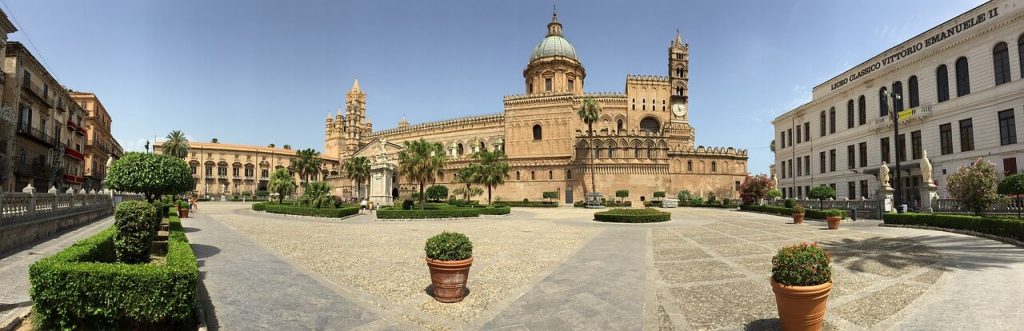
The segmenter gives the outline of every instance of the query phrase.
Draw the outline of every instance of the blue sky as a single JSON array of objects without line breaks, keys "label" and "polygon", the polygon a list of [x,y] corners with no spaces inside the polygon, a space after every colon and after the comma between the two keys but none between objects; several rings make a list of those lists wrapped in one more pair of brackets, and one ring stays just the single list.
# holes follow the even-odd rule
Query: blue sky
[{"label": "blue sky", "polygon": [[[368,94],[368,116],[377,130],[394,127],[403,114],[412,123],[502,111],[502,95],[522,93],[522,72],[532,48],[544,37],[551,12],[551,1],[207,1],[196,0],[152,1],[1,0],[20,31],[9,38],[24,43],[65,86],[96,93],[112,115],[114,135],[127,150],[141,150],[144,142],[181,128],[192,140],[264,145],[270,143],[322,150],[325,115],[336,111],[355,77]],[[765,173],[773,158],[767,146],[773,136],[770,119],[807,101],[812,87],[896,44],[984,2],[979,0],[837,1],[800,0],[796,1],[600,1],[558,0],[559,20],[587,70],[587,91],[623,91],[626,74],[666,74],[668,46],[678,28],[691,46],[690,93],[691,121],[696,128],[698,145],[749,148],[751,173]]]}]

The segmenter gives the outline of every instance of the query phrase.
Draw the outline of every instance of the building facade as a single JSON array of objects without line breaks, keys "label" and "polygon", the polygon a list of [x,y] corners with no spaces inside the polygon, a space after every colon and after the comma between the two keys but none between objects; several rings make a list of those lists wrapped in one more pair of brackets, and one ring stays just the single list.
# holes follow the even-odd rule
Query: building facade
[{"label": "building facade", "polygon": [[83,188],[87,190],[101,190],[107,173],[107,164],[121,157],[123,150],[121,146],[113,136],[111,130],[112,121],[111,116],[95,94],[88,92],[73,91],[69,93],[73,101],[86,111],[87,115],[84,125],[86,132],[86,143],[84,153],[84,175]]},{"label": "building facade", "polygon": [[[523,73],[524,93],[504,97],[504,111],[497,113],[412,125],[403,120],[394,128],[375,132],[367,119],[367,95],[356,81],[346,95],[345,111],[326,118],[325,127],[325,155],[342,163],[353,156],[369,157],[376,166],[392,170],[373,174],[370,191],[376,191],[375,183],[394,184],[394,194],[406,197],[418,189],[414,183],[394,173],[403,142],[421,139],[442,144],[449,159],[448,165],[438,177],[437,184],[448,185],[450,189],[460,187],[452,173],[471,163],[473,153],[483,150],[504,150],[512,167],[510,178],[493,192],[495,198],[505,200],[542,199],[542,192],[557,192],[564,203],[582,201],[591,188],[590,164],[594,163],[596,190],[609,198],[618,190],[631,190],[630,197],[637,205],[641,198],[650,199],[657,190],[673,195],[683,189],[703,195],[713,192],[719,197],[735,197],[739,185],[747,175],[747,151],[730,148],[695,146],[695,131],[688,120],[688,91],[689,45],[677,34],[667,50],[667,76],[627,75],[624,92],[586,92],[585,86],[586,71],[572,44],[565,38],[556,13],[547,27],[547,34],[533,50]],[[585,98],[593,98],[603,110],[594,127],[593,140],[588,136],[586,124],[576,114]],[[364,195],[354,191],[352,181],[337,177],[333,184],[342,196]],[[385,187],[379,194],[389,196]]]},{"label": "building facade", "polygon": [[[913,206],[921,203],[920,188],[927,185],[921,172],[921,160],[927,156],[932,165],[932,176],[940,197],[948,197],[945,180],[959,168],[981,157],[994,163],[1003,174],[1017,173],[1021,167],[1017,162],[1024,154],[1024,148],[1018,143],[1016,123],[1024,114],[1024,0],[993,0],[964,13],[894,47],[813,88],[811,101],[785,113],[773,121],[776,143],[774,174],[785,197],[805,198],[811,187],[822,185],[834,186],[839,199],[876,198],[882,186],[878,177],[883,161],[893,172],[891,179],[895,180],[895,160],[901,161],[902,200]],[[900,115],[899,136],[895,136],[893,113]]]},{"label": "building facade", "polygon": [[[12,178],[12,150],[17,121],[17,116],[14,107],[4,101],[3,94],[7,88],[0,88],[0,191],[8,191],[13,189]],[[12,24],[3,11],[0,11],[0,58],[6,58],[8,35],[17,31],[16,27]],[[7,80],[6,67],[0,65],[0,85],[7,85]]]},{"label": "building facade", "polygon": [[82,127],[87,114],[70,96],[68,92],[24,46],[17,42],[7,43],[4,65],[3,106],[13,108],[15,113],[14,133],[6,143],[9,165],[5,176],[4,191],[19,191],[30,185],[40,192],[54,187],[62,192],[69,188],[80,190],[84,179],[84,153],[86,130]]}]

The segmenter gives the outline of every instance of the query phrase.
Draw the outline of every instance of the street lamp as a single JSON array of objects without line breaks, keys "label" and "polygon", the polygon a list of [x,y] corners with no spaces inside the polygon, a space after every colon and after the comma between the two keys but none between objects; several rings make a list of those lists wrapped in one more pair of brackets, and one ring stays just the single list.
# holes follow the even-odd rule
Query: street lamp
[{"label": "street lamp", "polygon": [[[895,154],[895,180],[894,187],[896,192],[895,197],[895,204],[898,213],[902,213],[902,188],[900,158],[901,153],[899,135],[899,109],[896,109],[897,101],[901,100],[901,95],[888,90],[884,90],[883,95],[890,98],[892,106],[889,113],[893,120],[894,130]],[[887,107],[889,104],[887,101],[886,103]]]}]

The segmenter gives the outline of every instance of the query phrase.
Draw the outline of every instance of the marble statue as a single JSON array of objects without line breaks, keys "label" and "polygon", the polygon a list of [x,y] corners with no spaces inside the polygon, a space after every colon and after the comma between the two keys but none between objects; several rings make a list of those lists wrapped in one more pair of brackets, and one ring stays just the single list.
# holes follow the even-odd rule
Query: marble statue
[{"label": "marble statue", "polygon": [[384,162],[388,161],[386,152],[387,140],[383,138],[379,141],[378,162]]},{"label": "marble statue", "polygon": [[881,187],[886,188],[890,187],[889,181],[890,177],[890,171],[885,161],[883,161],[882,164],[879,169],[879,178],[881,183]]},{"label": "marble statue", "polygon": [[929,186],[933,185],[933,176],[932,172],[933,168],[927,154],[927,150],[922,150],[922,159],[920,163],[920,169],[922,178],[925,186]]}]

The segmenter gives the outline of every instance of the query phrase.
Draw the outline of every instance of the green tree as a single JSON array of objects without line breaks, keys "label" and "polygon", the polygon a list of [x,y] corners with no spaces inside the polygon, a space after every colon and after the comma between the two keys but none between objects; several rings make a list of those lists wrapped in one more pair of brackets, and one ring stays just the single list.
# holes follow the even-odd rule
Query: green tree
[{"label": "green tree", "polygon": [[782,191],[778,188],[773,188],[766,193],[766,198],[770,199],[774,199],[778,198],[782,196]]},{"label": "green tree", "polygon": [[476,187],[480,192],[476,194],[470,194],[474,192],[472,185],[476,183],[476,179],[477,168],[475,163],[467,166],[455,172],[455,182],[460,183],[465,185],[465,188],[461,188],[454,190],[455,194],[459,194],[464,196],[464,200],[468,203],[471,196],[482,194],[482,189]]},{"label": "green tree", "polygon": [[504,184],[505,180],[509,177],[510,165],[503,151],[498,150],[492,151],[481,151],[474,154],[474,158],[476,162],[476,183],[486,186],[488,198],[488,204],[492,203],[492,188]]},{"label": "green tree", "polygon": [[329,201],[330,195],[330,187],[328,183],[323,181],[314,181],[308,183],[304,186],[303,199],[305,201],[311,206],[315,208],[320,208],[325,202]]},{"label": "green tree", "polygon": [[999,199],[997,191],[998,176],[995,166],[981,157],[968,166],[962,167],[956,172],[949,176],[947,183],[950,195],[955,199],[961,207],[970,210],[976,215],[980,215],[991,208]]},{"label": "green tree", "polygon": [[140,193],[146,197],[147,201],[152,202],[164,195],[172,195],[185,193],[193,189],[195,185],[190,168],[184,160],[170,155],[147,153],[129,152],[113,163],[106,178],[106,186],[117,191]]},{"label": "green tree", "polygon": [[835,199],[835,191],[832,187],[824,185],[820,185],[811,189],[811,190],[808,194],[808,198],[819,200],[819,209],[823,208],[822,207],[822,201],[828,199]]},{"label": "green tree", "polygon": [[278,194],[279,203],[282,203],[285,196],[294,192],[296,185],[293,177],[286,168],[277,168],[272,174],[268,184],[268,190]]},{"label": "green tree", "polygon": [[291,150],[291,145],[289,144],[284,144],[282,147],[282,148],[287,150]]},{"label": "green tree", "polygon": [[628,198],[629,194],[629,190],[617,190],[615,193],[616,198],[620,198],[619,199],[620,204],[626,198]]},{"label": "green tree", "polygon": [[219,139],[217,138],[212,138],[210,142],[215,144],[219,143]]},{"label": "green tree", "polygon": [[776,143],[775,139],[773,139],[770,144],[770,149],[772,153],[775,153],[776,151]]},{"label": "green tree", "polygon": [[425,193],[424,192],[426,183],[435,181],[438,172],[443,168],[446,163],[445,153],[442,145],[438,143],[432,143],[422,139],[403,142],[404,148],[399,154],[399,173],[416,182],[419,184],[419,190],[418,199],[420,203],[420,209],[424,208]]},{"label": "green tree", "polygon": [[277,146],[273,143],[271,143],[266,147],[270,148],[274,148]]},{"label": "green tree", "polygon": [[189,141],[181,130],[174,130],[166,136],[167,140],[162,147],[162,153],[183,159],[187,157],[189,149]]},{"label": "green tree", "polygon": [[744,204],[751,204],[758,203],[768,195],[768,192],[774,188],[774,182],[766,175],[757,175],[755,176],[747,176],[746,178],[740,187],[740,196]]},{"label": "green tree", "polygon": [[356,182],[356,198],[362,198],[362,184],[370,179],[370,161],[365,157],[360,156],[358,157],[354,157],[347,159],[343,165],[343,170],[347,178]]},{"label": "green tree", "polygon": [[431,185],[426,191],[427,199],[434,202],[443,200],[447,199],[448,195],[448,188],[443,185]]},{"label": "green tree", "polygon": [[296,157],[291,159],[291,168],[299,174],[302,181],[307,182],[309,181],[309,175],[319,172],[323,161],[320,157],[320,153],[311,148],[300,150],[296,151]]},{"label": "green tree", "polygon": [[997,190],[998,193],[1014,199],[1015,200],[1018,213],[1017,214],[1019,219],[1021,216],[1021,207],[1022,195],[1024,195],[1024,174],[1016,174],[1014,175],[1007,176],[1000,181]]},{"label": "green tree", "polygon": [[[588,143],[592,150],[594,148],[593,141],[593,124],[598,120],[602,110],[599,104],[592,97],[587,97],[583,99],[581,107],[577,113],[578,117],[587,125],[588,130]],[[591,182],[592,189],[590,193],[595,193],[596,191],[595,175],[593,157],[593,152],[588,152],[587,154],[590,159],[589,166],[590,166]]]}]

